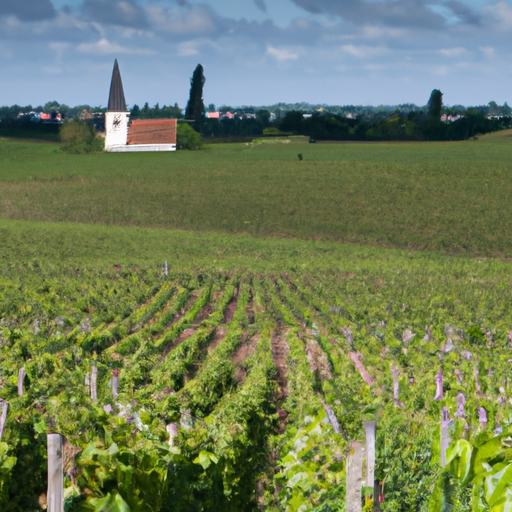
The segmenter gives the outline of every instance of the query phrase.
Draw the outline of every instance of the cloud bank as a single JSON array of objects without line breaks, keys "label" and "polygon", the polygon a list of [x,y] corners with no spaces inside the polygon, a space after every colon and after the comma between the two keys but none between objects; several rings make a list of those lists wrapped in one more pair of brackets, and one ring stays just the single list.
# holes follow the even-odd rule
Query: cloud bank
[{"label": "cloud bank", "polygon": [[[69,97],[69,103],[101,103],[113,58],[122,56],[121,69],[127,81],[133,84],[134,96],[151,98],[164,103],[163,95],[181,103],[187,100],[189,76],[198,61],[203,64],[208,80],[207,90],[212,101],[234,104],[266,104],[281,101],[303,101],[333,103],[368,103],[426,102],[431,89],[441,88],[448,103],[473,103],[506,100],[512,67],[508,61],[509,35],[512,28],[512,6],[503,0],[490,3],[478,10],[462,0],[278,0],[271,4],[262,0],[246,0],[247,15],[233,16],[228,0],[175,0],[168,2],[153,0],[84,0],[72,7],[60,7],[49,0],[0,0],[0,50],[7,101],[18,103],[44,101],[29,97],[35,94]],[[43,78],[34,89],[34,76],[52,76],[52,70],[60,76],[56,82]],[[150,78],[154,85],[150,89],[145,85]],[[93,85],[86,86],[88,78]]]}]

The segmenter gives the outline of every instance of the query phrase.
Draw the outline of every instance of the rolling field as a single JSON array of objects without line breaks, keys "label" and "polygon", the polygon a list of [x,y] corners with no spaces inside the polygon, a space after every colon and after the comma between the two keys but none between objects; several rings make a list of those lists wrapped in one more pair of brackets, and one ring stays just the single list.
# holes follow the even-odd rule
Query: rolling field
[{"label": "rolling field", "polygon": [[[501,132],[473,141],[452,143],[300,144],[211,145],[205,151],[170,154],[104,154],[80,156],[62,154],[56,145],[28,144],[0,140],[0,217],[7,219],[148,227],[249,234],[261,236],[294,237],[426,250],[460,254],[508,257],[512,252],[512,220],[511,209],[512,175],[510,167],[510,132]],[[298,161],[297,153],[303,154],[304,160]]]},{"label": "rolling field", "polygon": [[[345,511],[347,463],[355,442],[366,443],[365,422],[376,421],[376,500],[369,489],[363,488],[362,509],[388,511],[505,510],[512,505],[512,451],[509,440],[512,433],[512,288],[509,190],[512,185],[510,149],[512,134],[503,132],[472,142],[419,144],[289,144],[218,145],[197,153],[71,156],[60,153],[57,146],[0,141],[0,408],[7,411],[3,430],[0,417],[0,509],[8,511],[41,511],[46,505],[47,432],[64,434],[65,511]],[[451,438],[444,469],[441,432]]]}]

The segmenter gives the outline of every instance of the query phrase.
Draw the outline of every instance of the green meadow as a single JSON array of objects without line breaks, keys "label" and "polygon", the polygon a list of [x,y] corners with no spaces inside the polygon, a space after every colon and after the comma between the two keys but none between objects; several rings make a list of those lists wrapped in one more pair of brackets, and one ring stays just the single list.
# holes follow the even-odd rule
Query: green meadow
[{"label": "green meadow", "polygon": [[198,232],[243,233],[260,237],[294,238],[430,251],[471,256],[509,257],[512,253],[512,171],[510,163],[512,132],[507,131],[464,142],[341,144],[307,144],[303,139],[249,144],[207,145],[204,151],[175,153],[67,155],[61,152],[58,145],[29,143],[0,140],[0,218],[53,223],[67,222],[94,225],[174,229]]}]

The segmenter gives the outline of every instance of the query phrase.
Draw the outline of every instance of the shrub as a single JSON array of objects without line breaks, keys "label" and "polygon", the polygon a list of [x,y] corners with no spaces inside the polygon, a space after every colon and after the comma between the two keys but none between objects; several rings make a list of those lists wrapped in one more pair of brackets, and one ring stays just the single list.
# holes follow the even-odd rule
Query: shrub
[{"label": "shrub", "polygon": [[283,133],[276,127],[268,127],[263,129],[263,134],[266,135],[279,135]]},{"label": "shrub", "polygon": [[177,149],[197,150],[202,148],[202,142],[200,134],[193,129],[189,124],[185,123],[179,123],[177,127]]},{"label": "shrub", "polygon": [[102,138],[98,136],[93,125],[87,123],[71,120],[65,121],[60,130],[61,149],[67,153],[78,154],[101,152],[104,147],[104,142]]}]

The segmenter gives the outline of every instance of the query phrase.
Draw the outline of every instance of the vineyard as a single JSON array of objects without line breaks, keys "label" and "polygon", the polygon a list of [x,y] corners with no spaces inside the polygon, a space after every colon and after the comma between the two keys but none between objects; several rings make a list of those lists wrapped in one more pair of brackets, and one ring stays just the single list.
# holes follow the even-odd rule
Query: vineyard
[{"label": "vineyard", "polygon": [[498,270],[499,285],[489,284],[489,270],[459,272],[441,292],[442,275],[429,276],[429,262],[419,262],[418,281],[401,276],[398,268],[377,272],[363,259],[358,270],[254,272],[243,270],[179,270],[118,265],[105,270],[90,270],[69,267],[49,272],[34,264],[0,274],[0,436],[0,508],[6,511],[35,511],[47,508],[47,434],[63,435],[65,511],[243,511],[248,510],[327,511],[350,510],[346,489],[348,460],[366,440],[366,426],[376,424],[374,486],[364,465],[359,504],[365,510],[402,511],[450,510],[510,510],[512,499],[509,487],[512,456],[511,312],[509,279]]}]

